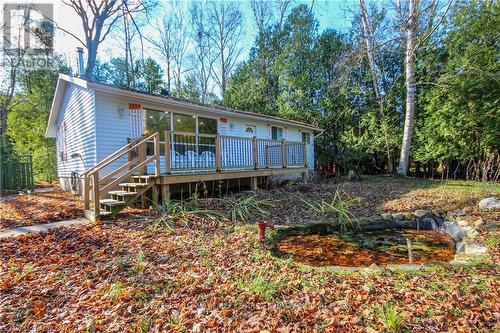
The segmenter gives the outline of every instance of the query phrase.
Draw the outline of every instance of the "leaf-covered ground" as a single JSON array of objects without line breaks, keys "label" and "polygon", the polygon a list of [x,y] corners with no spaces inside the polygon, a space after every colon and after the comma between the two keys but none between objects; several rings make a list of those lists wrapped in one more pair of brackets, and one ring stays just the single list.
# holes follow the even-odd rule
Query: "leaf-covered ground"
[{"label": "leaf-covered ground", "polygon": [[54,188],[48,191],[38,192],[36,191],[30,195],[24,194],[0,202],[0,230],[24,226],[28,226],[76,218],[83,215],[82,208],[82,204],[80,198],[62,190]]},{"label": "leaf-covered ground", "polygon": [[[0,332],[83,331],[129,332],[170,331],[219,332],[257,332],[265,330],[272,332],[337,332],[341,331],[372,332],[392,329],[415,332],[471,331],[488,332],[500,329],[500,285],[498,260],[494,259],[492,264],[461,267],[435,267],[413,272],[396,272],[385,270],[372,273],[339,273],[311,270],[292,261],[271,256],[267,247],[256,243],[256,226],[248,223],[205,225],[201,222],[190,227],[180,226],[162,231],[151,231],[151,217],[141,219],[129,212],[126,218],[75,228],[53,230],[47,234],[30,235],[0,241]],[[498,253],[498,231],[483,228],[481,235],[493,253]],[[287,199],[276,197],[274,210],[281,211],[283,215],[292,214]],[[388,197],[388,204],[413,192],[410,186],[400,196]],[[365,185],[377,187],[372,178]],[[387,190],[386,183],[381,183],[381,189]],[[358,189],[363,187],[361,182],[355,184]],[[306,193],[298,189],[289,192]]]}]

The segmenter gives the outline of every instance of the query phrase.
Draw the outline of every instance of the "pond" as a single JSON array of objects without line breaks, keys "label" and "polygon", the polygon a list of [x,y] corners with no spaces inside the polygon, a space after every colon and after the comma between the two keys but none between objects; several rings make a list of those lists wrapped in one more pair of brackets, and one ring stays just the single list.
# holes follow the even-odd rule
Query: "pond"
[{"label": "pond", "polygon": [[439,231],[397,230],[388,229],[379,231],[352,233],[335,232],[330,234],[322,235],[317,234],[296,236],[288,236],[277,243],[277,250],[282,254],[288,255],[296,261],[313,266],[347,266],[368,267],[374,264],[381,266],[392,264],[420,264],[435,261],[447,262],[453,260],[455,253],[455,241],[447,234]]}]

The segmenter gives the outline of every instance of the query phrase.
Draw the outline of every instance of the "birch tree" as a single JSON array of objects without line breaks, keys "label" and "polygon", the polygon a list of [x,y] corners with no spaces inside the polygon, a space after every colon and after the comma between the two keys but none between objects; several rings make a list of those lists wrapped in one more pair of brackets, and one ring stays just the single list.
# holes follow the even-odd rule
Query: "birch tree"
[{"label": "birch tree", "polygon": [[406,108],[403,138],[400,159],[397,173],[404,176],[407,174],[409,161],[411,140],[413,129],[413,122],[415,106],[416,85],[415,84],[415,51],[416,47],[417,15],[417,10],[418,0],[409,0],[408,13],[408,17],[406,27],[406,45],[405,68],[406,103],[405,104]]}]

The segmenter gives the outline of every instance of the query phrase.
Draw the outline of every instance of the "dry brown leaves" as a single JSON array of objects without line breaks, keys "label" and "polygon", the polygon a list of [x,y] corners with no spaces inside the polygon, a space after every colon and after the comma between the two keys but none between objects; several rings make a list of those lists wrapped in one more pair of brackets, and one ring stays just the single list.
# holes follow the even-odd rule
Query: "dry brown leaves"
[{"label": "dry brown leaves", "polygon": [[0,202],[0,230],[17,227],[41,224],[62,220],[70,219],[82,216],[82,204],[80,198],[62,190],[54,188],[53,190],[46,192],[35,192],[30,195],[23,194],[8,200]]}]

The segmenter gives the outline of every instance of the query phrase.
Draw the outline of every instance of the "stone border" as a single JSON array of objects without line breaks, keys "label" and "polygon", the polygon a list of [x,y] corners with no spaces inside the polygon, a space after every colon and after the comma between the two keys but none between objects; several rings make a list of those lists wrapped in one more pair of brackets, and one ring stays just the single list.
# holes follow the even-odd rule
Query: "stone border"
[{"label": "stone border", "polygon": [[[401,213],[374,215],[369,217],[362,217],[358,219],[358,227],[360,231],[373,231],[389,229],[439,230],[445,232],[455,240],[456,246],[456,253],[454,259],[449,262],[430,262],[423,264],[393,264],[381,267],[374,265],[367,267],[331,266],[322,267],[306,266],[315,270],[340,271],[348,272],[357,271],[374,271],[382,268],[412,270],[438,265],[456,265],[472,263],[483,263],[489,261],[489,256],[487,252],[487,248],[478,244],[473,240],[478,234],[477,229],[464,220],[465,212],[461,211],[446,212],[442,210],[417,210],[412,213]],[[314,221],[308,224],[289,226],[276,226],[271,236],[273,254],[277,256],[281,255],[276,246],[279,241],[285,237],[292,236],[316,234],[325,235],[334,232],[342,232],[341,228],[331,223]],[[477,220],[476,226],[482,225],[482,220]]]}]

